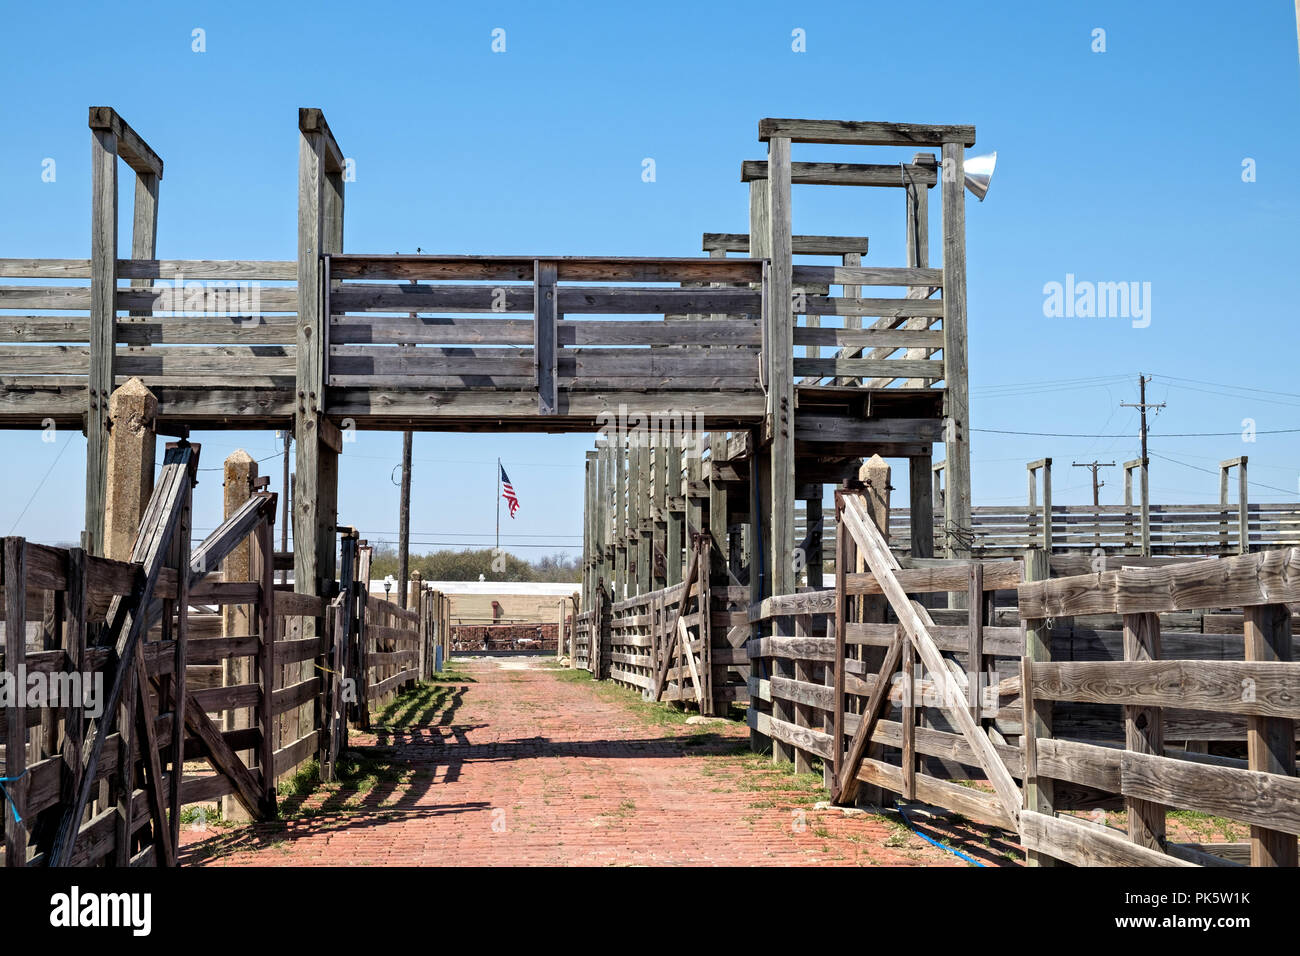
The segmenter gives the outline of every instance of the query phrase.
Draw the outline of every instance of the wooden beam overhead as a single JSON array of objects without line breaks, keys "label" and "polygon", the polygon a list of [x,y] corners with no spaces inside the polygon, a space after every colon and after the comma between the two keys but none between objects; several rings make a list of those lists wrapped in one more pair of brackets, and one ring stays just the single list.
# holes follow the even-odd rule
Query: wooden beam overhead
[{"label": "wooden beam overhead", "polygon": [[[792,164],[792,185],[870,186],[877,187],[905,187],[912,184],[933,187],[938,183],[937,166],[932,155],[926,164],[921,156],[912,164],[862,164],[797,162]],[[762,160],[742,161],[741,181],[746,182],[768,178],[767,162]]]},{"label": "wooden beam overhead", "polygon": [[299,108],[299,128],[302,133],[322,133],[325,145],[325,171],[331,173],[339,173],[343,172],[344,156],[325,118],[322,110],[317,108]]},{"label": "wooden beam overhead", "polygon": [[[794,254],[821,255],[842,255],[848,253],[856,253],[864,255],[868,252],[869,238],[864,236],[838,236],[796,235],[791,239]],[[708,252],[748,252],[750,247],[750,238],[748,234],[704,233],[703,237],[702,250]]]},{"label": "wooden beam overhead", "polygon": [[759,121],[759,140],[764,143],[775,137],[787,138],[794,143],[815,143],[845,145],[897,146],[925,146],[938,147],[946,143],[955,143],[969,148],[975,144],[975,127],[968,125],[934,125],[899,123],[777,118],[764,118]]},{"label": "wooden beam overhead", "polygon": [[116,138],[118,155],[138,174],[152,174],[160,180],[163,178],[163,161],[134,129],[122,119],[112,107],[90,107],[88,126],[93,130],[105,130],[113,133]]}]

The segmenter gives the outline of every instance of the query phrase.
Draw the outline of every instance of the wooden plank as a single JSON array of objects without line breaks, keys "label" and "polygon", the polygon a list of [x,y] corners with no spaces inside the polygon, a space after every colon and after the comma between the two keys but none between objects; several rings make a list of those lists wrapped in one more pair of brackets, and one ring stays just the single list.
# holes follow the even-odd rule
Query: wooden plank
[{"label": "wooden plank", "polygon": [[[796,162],[792,164],[791,178],[794,185],[823,185],[889,187],[906,187],[909,182],[931,187],[938,183],[937,170],[933,164],[912,163],[906,165]],[[747,182],[757,179],[766,179],[768,175],[767,162],[748,160],[742,163],[741,182]],[[866,254],[865,242],[862,247],[845,245],[828,249],[827,254],[854,252]],[[706,235],[706,250],[708,247],[708,233]],[[801,251],[796,244],[795,253]]]},{"label": "wooden plank", "polygon": [[92,136],[92,211],[90,311],[90,365],[87,389],[88,405],[86,423],[87,445],[85,503],[85,548],[93,554],[102,556],[104,552],[104,517],[107,475],[108,403],[114,384],[115,332],[115,308],[118,213],[117,206],[117,166],[118,138],[111,129],[94,129]]},{"label": "wooden plank", "polygon": [[[135,662],[138,699],[136,708],[137,726],[144,754],[146,773],[146,793],[150,809],[153,844],[160,866],[168,867],[176,865],[174,844],[172,838],[172,827],[167,817],[168,802],[164,794],[159,745],[155,732],[155,721],[151,714],[148,674],[145,669],[142,655],[136,654]],[[158,700],[161,711],[162,700],[160,695]]]},{"label": "wooden plank", "polygon": [[163,162],[142,137],[110,107],[93,107],[89,108],[89,128],[102,135],[107,134],[112,136],[116,142],[116,153],[138,174],[149,174],[161,180],[163,173]]},{"label": "wooden plank", "polygon": [[968,125],[931,125],[900,123],[782,118],[764,118],[759,121],[759,140],[765,143],[775,137],[783,137],[795,142],[849,145],[890,146],[942,146],[949,143],[969,147],[975,144],[975,128]]},{"label": "wooden plank", "polygon": [[1025,848],[1048,854],[1076,866],[1190,866],[1195,865],[1166,854],[1134,844],[1116,831],[1051,816],[1026,809],[1020,815],[1020,839]]},{"label": "wooden plank", "polygon": [[[1295,719],[1300,716],[1300,699],[1296,693],[1300,664],[1276,662],[1198,661],[1106,661],[1034,663],[1031,671],[1034,697],[1050,700],[1181,708],[1211,712]],[[1254,688],[1254,701],[1241,694],[1245,685]]]},{"label": "wooden plank", "polygon": [[1144,568],[1130,568],[1026,584],[1019,589],[1020,612],[1023,617],[1065,617],[1095,614],[1158,613],[1214,607],[1236,607],[1300,601],[1300,549],[1290,548],[1224,558]]}]

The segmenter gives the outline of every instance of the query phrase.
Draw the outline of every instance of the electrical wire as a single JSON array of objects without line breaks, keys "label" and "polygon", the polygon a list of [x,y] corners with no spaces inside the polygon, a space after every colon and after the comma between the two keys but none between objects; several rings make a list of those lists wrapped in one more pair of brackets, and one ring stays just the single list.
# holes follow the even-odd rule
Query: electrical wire
[{"label": "electrical wire", "polygon": [[33,492],[19,514],[9,532],[11,536],[14,531],[43,487],[46,481],[71,442],[73,435],[69,434],[67,439]]}]

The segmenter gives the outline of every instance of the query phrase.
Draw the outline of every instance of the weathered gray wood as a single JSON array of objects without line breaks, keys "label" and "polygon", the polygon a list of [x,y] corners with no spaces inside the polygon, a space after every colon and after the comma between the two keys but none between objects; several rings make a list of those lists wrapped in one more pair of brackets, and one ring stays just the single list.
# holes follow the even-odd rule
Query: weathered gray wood
[{"label": "weathered gray wood", "polygon": [[1023,810],[1019,819],[1021,843],[1028,849],[1047,854],[1077,866],[1190,866],[1195,865],[1170,855],[1143,847],[1131,842],[1118,832],[1104,827],[1093,826],[1067,818],[1052,817],[1032,810]]},{"label": "weathered gray wood", "polygon": [[794,142],[878,146],[938,146],[954,143],[969,147],[975,144],[975,130],[973,126],[953,125],[930,125],[899,123],[777,118],[764,118],[759,121],[759,140],[765,142],[782,136]]},{"label": "weathered gray wood", "polygon": [[[1138,798],[1125,793],[1125,806],[1129,836],[1135,843],[1156,850],[1163,850],[1166,836],[1166,811],[1163,805]],[[1162,716],[1159,708],[1125,705],[1124,711],[1126,749],[1138,754],[1162,754],[1164,746]],[[1124,661],[1157,661],[1161,658],[1159,617],[1154,614],[1133,614],[1124,617]]]},{"label": "weathered gray wood", "polygon": [[553,415],[557,413],[557,351],[559,315],[557,311],[556,263],[538,260],[534,268],[534,369],[535,381],[538,394],[538,414]]},{"label": "weathered gray wood", "polygon": [[[1290,793],[1290,816],[1294,818],[1296,807],[1300,805],[1300,787],[1294,779],[1296,772],[1295,722],[1285,718],[1254,716],[1248,718],[1247,741],[1249,767],[1251,771],[1280,776],[1263,778],[1262,783],[1272,792]],[[1246,661],[1266,663],[1289,663],[1300,681],[1300,663],[1295,665],[1290,611],[1283,605],[1271,604],[1244,609],[1244,648]],[[1276,813],[1251,821],[1251,864],[1257,866],[1298,866],[1295,820],[1290,827],[1280,825],[1284,812],[1275,806]],[[1267,806],[1270,802],[1257,795],[1249,795],[1246,800],[1253,808]],[[1244,475],[1245,465],[1243,457],[1241,468]]]},{"label": "weathered gray wood", "polygon": [[[792,183],[798,185],[864,186],[881,187],[906,187],[910,181],[930,188],[938,182],[937,172],[933,164],[912,164],[908,165],[792,162]],[[747,182],[757,179],[767,179],[769,165],[764,161],[747,160],[742,163],[741,180]],[[831,252],[858,251],[865,253],[866,248],[858,250],[835,249]]]},{"label": "weathered gray wood", "polygon": [[[943,181],[942,188],[944,346],[945,390],[945,453],[947,489],[944,499],[947,540],[946,552],[950,558],[970,555],[968,533],[971,528],[970,432],[967,357],[964,158],[962,146],[966,139],[955,136],[942,144]],[[973,143],[974,135],[971,129],[969,139]]]},{"label": "weathered gray wood", "polygon": [[[102,556],[104,552],[104,516],[107,473],[108,403],[114,384],[118,210],[117,169],[118,140],[111,128],[94,128],[95,114],[92,108],[92,197],[90,319],[90,364],[87,391],[88,406],[86,420],[87,441],[84,538],[83,545],[90,553]],[[111,127],[114,115],[101,117]]]},{"label": "weathered gray wood", "polygon": [[795,483],[794,441],[795,435],[793,332],[795,321],[791,299],[792,285],[790,139],[777,135],[769,143],[769,251],[771,259],[767,283],[769,373],[768,386],[771,475],[767,588],[772,595],[794,593],[796,586],[791,549],[794,543],[794,505]]}]

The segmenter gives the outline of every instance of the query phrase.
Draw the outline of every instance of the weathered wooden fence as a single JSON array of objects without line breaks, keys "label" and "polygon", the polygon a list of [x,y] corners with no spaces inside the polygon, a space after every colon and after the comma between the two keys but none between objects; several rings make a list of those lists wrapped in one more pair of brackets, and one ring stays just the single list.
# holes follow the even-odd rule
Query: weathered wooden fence
[{"label": "weathered wooden fence", "polygon": [[[1116,864],[1295,865],[1300,782],[1295,779],[1296,718],[1300,716],[1300,663],[1293,663],[1289,618],[1300,595],[1300,552],[1295,549],[1200,561],[1138,560],[1148,566],[1051,579],[1047,553],[1031,549],[1023,561],[913,561],[901,568],[856,493],[840,492],[837,566],[868,568],[837,576],[835,588],[774,597],[752,607],[750,727],[771,740],[774,756],[807,771],[819,761],[837,802],[852,801],[862,786],[876,803],[892,795],[936,805],[1016,834],[1035,863]],[[1180,842],[1165,832],[1169,808],[1202,811],[1251,825],[1249,844]],[[1099,810],[1127,810],[1124,832],[1078,814]],[[923,596],[937,592],[962,595],[966,608],[931,609]]]},{"label": "weathered wooden fence", "polygon": [[[1290,618],[1300,598],[1300,550],[1290,549],[1160,568],[1135,568],[1028,584],[1020,589],[1020,608],[1028,639],[1022,668],[1026,730],[1023,746],[1029,778],[1020,836],[1028,850],[1075,864],[1128,865],[1231,864],[1296,866],[1300,815],[1300,782],[1296,778],[1296,721],[1300,716],[1300,665],[1294,659]],[[1123,616],[1122,656],[1106,660],[1058,660],[1042,636],[1049,620],[1102,614]],[[1241,638],[1234,641],[1162,641],[1160,615],[1206,608],[1242,608]],[[1250,842],[1182,845],[1169,841],[1166,826],[1169,809],[1200,811],[1250,824]],[[1075,785],[1118,796],[1111,804],[1126,811],[1126,832],[1058,815],[1057,788]],[[1187,738],[1187,726],[1216,724],[1215,738],[1245,737],[1245,759],[1167,746],[1166,740]],[[1087,707],[1114,729],[1109,737],[1064,735],[1052,709],[1063,704]]]},{"label": "weathered wooden fence", "polygon": [[[368,612],[351,618],[347,598],[360,592],[345,537],[342,590],[328,612],[321,598],[284,591],[272,584],[274,494],[257,492],[194,551],[189,546],[190,499],[199,446],[181,442],[169,446],[129,563],[5,537],[0,572],[4,596],[3,721],[0,725],[4,865],[171,865],[175,863],[181,807],[232,795],[255,820],[275,814],[277,780],[316,757],[327,778],[346,739],[343,715],[349,680],[365,688],[359,699],[379,706],[404,685],[430,674],[448,633],[433,611],[442,596],[426,590],[420,599],[427,612],[405,611],[382,600],[353,601]],[[247,633],[193,637],[188,628],[190,607],[249,607]],[[247,682],[190,688],[187,675],[251,658]],[[252,581],[224,581],[216,568],[245,538],[252,542]],[[350,648],[364,649],[364,669],[347,663]],[[193,763],[206,760],[210,769],[201,772]]]}]

